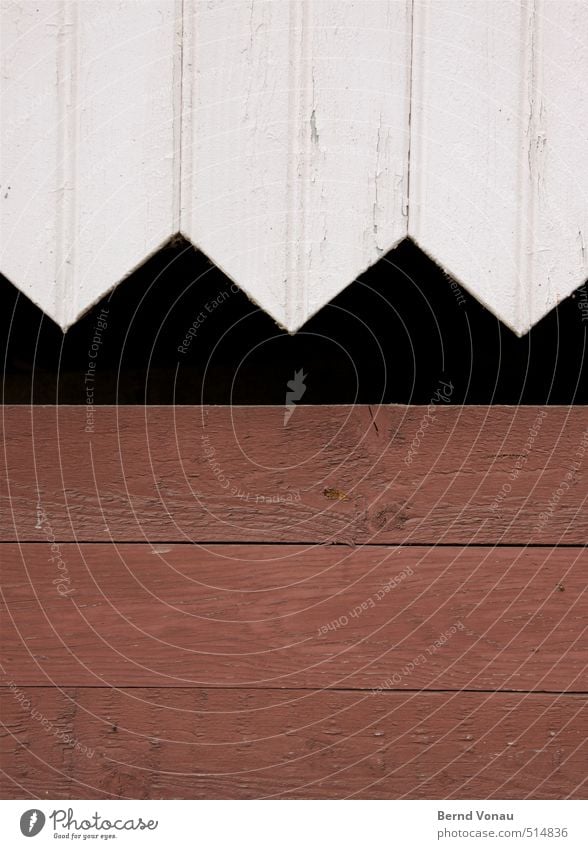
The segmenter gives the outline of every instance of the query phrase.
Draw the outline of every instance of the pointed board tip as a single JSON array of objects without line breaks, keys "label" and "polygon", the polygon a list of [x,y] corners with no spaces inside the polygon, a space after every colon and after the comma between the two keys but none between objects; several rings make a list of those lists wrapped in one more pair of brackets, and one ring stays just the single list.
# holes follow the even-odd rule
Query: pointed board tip
[{"label": "pointed board tip", "polygon": [[[172,235],[146,253],[145,257],[114,282],[103,292],[95,297],[82,308],[72,311],[73,304],[58,301],[53,305],[44,305],[34,295],[15,284],[11,278],[5,275],[15,289],[38,307],[48,319],[58,326],[64,335],[82,318],[157,252],[169,246],[183,245],[192,247],[204,254],[252,303],[271,318],[280,330],[292,336],[296,335],[315,315],[332,302],[339,292],[324,303],[318,304],[305,312],[300,308],[292,310],[292,314],[288,316],[286,303],[265,304],[262,297],[251,292],[249,287],[241,282],[238,274],[231,273],[208,252],[184,233],[180,232]],[[410,235],[408,239],[439,267],[449,280],[453,281],[519,339],[523,338],[549,314],[563,302],[571,298],[578,289],[587,284],[583,277],[571,292],[556,295],[551,303],[545,308],[526,315],[519,320],[499,309],[477,293],[474,288],[452,272],[449,266],[439,261],[433,254],[426,250],[414,236]],[[361,271],[341,287],[341,291],[354,283],[362,273]]]}]

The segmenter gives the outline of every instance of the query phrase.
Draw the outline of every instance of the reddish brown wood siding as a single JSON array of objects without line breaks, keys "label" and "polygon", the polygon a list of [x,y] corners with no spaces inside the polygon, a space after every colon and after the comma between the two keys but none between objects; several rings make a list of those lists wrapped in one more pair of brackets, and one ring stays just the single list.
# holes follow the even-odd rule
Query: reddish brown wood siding
[{"label": "reddish brown wood siding", "polygon": [[[214,545],[211,551],[194,546],[158,546],[160,554],[144,544],[60,546],[70,580],[67,597],[61,597],[52,583],[56,572],[48,561],[46,545],[4,545],[4,596],[10,620],[4,634],[3,663],[8,674],[24,685],[99,685],[105,681],[118,686],[239,686],[320,688],[325,687],[376,688],[397,677],[386,689],[449,689],[551,691],[578,690],[585,683],[586,645],[579,637],[588,622],[587,552],[578,548],[379,548]],[[434,643],[443,633],[447,637],[439,647]]]},{"label": "reddish brown wood siding", "polygon": [[[5,453],[1,496],[10,498],[0,526],[1,538],[26,542],[46,539],[36,514],[39,499],[48,513],[56,536],[65,541],[165,541],[398,543],[585,544],[588,539],[588,513],[582,508],[587,496],[585,461],[578,472],[572,466],[583,440],[588,440],[588,417],[584,408],[437,407],[416,450],[411,449],[427,412],[427,407],[300,407],[284,429],[284,407],[106,407],[96,410],[92,433],[86,433],[86,410],[79,407],[8,407],[3,410],[2,431]],[[566,494],[546,526],[537,528],[538,517],[569,471]],[[206,452],[212,450],[218,467],[214,473]],[[504,486],[510,487],[507,498],[500,498]]]},{"label": "reddish brown wood siding", "polygon": [[[3,763],[9,765],[0,785],[3,795],[51,797],[228,798],[280,797],[339,798],[353,795],[370,798],[560,798],[585,796],[586,742],[586,697],[501,693],[387,693],[377,696],[351,691],[169,689],[31,688],[24,691],[32,706],[60,731],[74,735],[75,741],[65,744],[31,718],[5,689],[2,693],[4,723]],[[85,753],[74,748],[77,741],[92,747]]]},{"label": "reddish brown wood siding", "polygon": [[3,795],[58,797],[410,797],[582,797],[586,778],[588,570],[586,501],[587,417],[583,408],[438,408],[409,464],[405,460],[426,408],[300,407],[284,429],[282,408],[98,408],[92,434],[82,408],[3,408],[3,429],[1,682]]}]

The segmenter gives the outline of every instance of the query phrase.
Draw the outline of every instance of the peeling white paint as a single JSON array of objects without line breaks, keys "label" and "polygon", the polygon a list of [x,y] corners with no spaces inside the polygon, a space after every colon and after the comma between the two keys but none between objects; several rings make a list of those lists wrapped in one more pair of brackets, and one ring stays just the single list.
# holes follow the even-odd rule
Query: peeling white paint
[{"label": "peeling white paint", "polygon": [[578,236],[588,224],[588,4],[563,0],[467,2],[460,0],[415,0],[411,151],[410,234],[423,249],[517,334],[524,334],[565,297],[572,293],[588,276],[587,258],[578,247]]},{"label": "peeling white paint", "polygon": [[186,3],[184,22],[184,152],[182,168],[182,232],[281,324],[292,332],[406,235],[406,220],[402,214],[403,196],[393,189],[394,176],[407,174],[410,30],[410,3],[384,0],[357,3],[346,0],[303,0],[289,3],[258,0],[254,3]]},{"label": "peeling white paint", "polygon": [[65,329],[170,237],[173,230],[172,206],[174,177],[173,134],[175,3],[155,0],[107,0],[16,2],[1,3],[0,70],[0,186],[11,186],[8,195],[0,189],[0,270]]}]

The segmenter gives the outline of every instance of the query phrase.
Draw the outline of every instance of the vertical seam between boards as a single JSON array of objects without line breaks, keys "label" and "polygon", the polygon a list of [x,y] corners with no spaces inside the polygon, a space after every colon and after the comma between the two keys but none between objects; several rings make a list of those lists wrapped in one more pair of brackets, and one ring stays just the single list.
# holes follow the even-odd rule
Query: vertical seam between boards
[{"label": "vertical seam between boards", "polygon": [[77,235],[77,180],[78,134],[77,130],[78,114],[77,94],[78,62],[78,27],[77,4],[62,0],[61,9],[61,25],[58,36],[57,51],[57,94],[59,106],[58,121],[60,145],[56,170],[57,183],[56,202],[58,206],[56,217],[57,231],[55,264],[56,296],[55,313],[62,328],[67,329],[77,316],[77,309],[74,303],[73,277],[75,264],[75,251]]},{"label": "vertical seam between boards", "polygon": [[407,119],[408,129],[406,173],[406,193],[404,209],[403,211],[406,219],[406,235],[410,236],[410,222],[411,200],[410,196],[411,188],[411,166],[412,138],[413,126],[412,128],[413,94],[414,80],[413,67],[415,52],[414,48],[415,32],[414,20],[415,12],[415,0],[410,0],[408,7],[410,11],[409,48],[408,102],[408,114]]},{"label": "vertical seam between boards", "polygon": [[182,231],[182,218],[183,196],[182,186],[183,180],[183,123],[184,67],[184,28],[185,0],[176,0],[174,29],[175,29],[174,64],[173,73],[174,81],[173,118],[173,179],[174,183],[173,192],[172,230],[174,235]]}]

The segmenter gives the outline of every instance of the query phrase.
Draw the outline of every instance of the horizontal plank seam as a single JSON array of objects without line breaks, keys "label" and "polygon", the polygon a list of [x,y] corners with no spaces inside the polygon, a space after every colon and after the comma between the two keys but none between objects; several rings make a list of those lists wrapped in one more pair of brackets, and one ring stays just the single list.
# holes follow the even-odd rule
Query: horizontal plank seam
[{"label": "horizontal plank seam", "polygon": [[[497,548],[536,549],[574,549],[583,550],[588,548],[588,544],[548,542],[542,543],[530,543],[525,541],[504,543],[500,542],[461,543],[457,542],[421,542],[375,543],[365,542],[355,543],[329,542],[328,540],[300,541],[244,540],[197,540],[189,541],[183,540],[146,538],[134,540],[114,538],[106,539],[63,538],[55,537],[54,541],[64,545],[96,545],[139,546],[150,547],[154,545],[195,546],[200,545],[266,547],[320,547],[337,549],[364,548],[396,549],[400,548],[453,549],[484,549],[493,550]],[[46,540],[14,538],[12,539],[0,539],[0,546],[28,545],[44,546],[48,544]]]},{"label": "horizontal plank seam", "polygon": [[[515,689],[475,689],[471,688],[441,689],[431,689],[423,688],[405,689],[360,687],[326,688],[289,685],[285,687],[258,687],[246,685],[200,685],[188,686],[184,685],[134,684],[118,684],[114,686],[74,684],[33,685],[25,684],[18,685],[21,690],[36,690],[59,691],[76,689],[113,691],[136,690],[161,690],[167,692],[180,691],[222,691],[233,692],[238,691],[261,692],[308,692],[320,694],[339,693],[365,693],[415,695],[447,695],[454,694],[503,695],[588,697],[588,690],[537,690]],[[10,690],[9,684],[1,683],[0,692]]]},{"label": "horizontal plank seam", "polygon": [[[221,409],[251,409],[278,410],[283,412],[285,406],[277,404],[122,404],[104,404],[95,405],[95,409],[124,411],[137,410],[167,410],[171,412],[177,409],[189,409],[193,410],[210,409],[216,410]],[[531,404],[490,404],[486,403],[474,404],[455,404],[439,407],[439,411],[452,408],[474,409],[510,410],[531,409],[535,410],[547,407],[552,411],[561,410],[569,411],[576,408],[582,409],[585,405],[575,404],[551,404],[545,403]],[[408,410],[428,410],[428,404],[413,404],[368,402],[352,405],[348,403],[330,404],[297,404],[297,410],[307,409],[318,410],[334,408],[343,408],[352,406],[358,410],[374,407],[378,409],[396,408]],[[28,402],[21,403],[0,404],[0,408],[4,410],[35,409],[74,410],[83,408],[85,404],[32,404]]]}]

